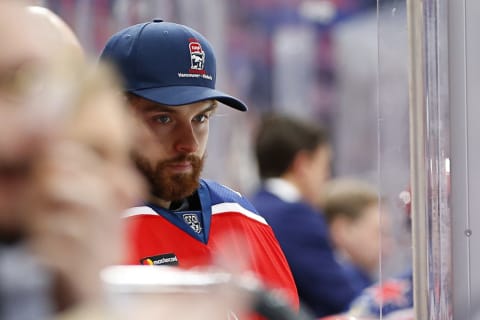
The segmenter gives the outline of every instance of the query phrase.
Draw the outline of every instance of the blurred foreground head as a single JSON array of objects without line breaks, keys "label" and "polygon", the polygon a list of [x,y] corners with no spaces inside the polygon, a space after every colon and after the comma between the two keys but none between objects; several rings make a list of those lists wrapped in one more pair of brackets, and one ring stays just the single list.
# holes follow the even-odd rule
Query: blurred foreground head
[{"label": "blurred foreground head", "polygon": [[[7,0],[0,2],[0,39],[2,43],[2,51],[0,55],[0,117],[5,124],[10,124],[0,126],[0,163],[13,162],[23,154],[28,153],[31,146],[35,145],[26,133],[34,131],[43,131],[44,127],[48,127],[44,120],[50,116],[52,107],[48,105],[48,98],[52,98],[53,93],[51,81],[53,70],[58,69],[66,58],[66,52],[76,52],[77,58],[81,49],[70,40],[66,41],[63,35],[67,30],[65,25],[58,29],[50,22],[52,17],[43,11],[40,15],[35,8],[21,6],[19,2]],[[22,29],[18,25],[18,21],[22,21]]]},{"label": "blurred foreground head", "polygon": [[[89,175],[94,174],[105,181],[100,182],[110,194],[105,200],[117,219],[123,210],[137,203],[143,196],[143,182],[131,160],[130,153],[135,137],[132,133],[133,127],[133,117],[129,114],[130,110],[126,106],[125,101],[115,74],[109,69],[102,65],[89,66],[85,65],[71,68],[76,76],[75,87],[70,96],[70,104],[65,104],[65,115],[62,122],[57,124],[59,129],[55,134],[54,138],[43,154],[46,159],[35,164],[37,173],[44,176],[45,170],[40,166],[44,163],[50,163],[65,155],[65,162],[77,162],[81,161],[73,154],[68,150],[77,149],[76,153],[82,153],[89,167],[84,174]],[[84,191],[87,198],[92,191],[88,189]],[[70,185],[76,182],[66,180]]]},{"label": "blurred foreground head", "polygon": [[85,53],[78,39],[72,30],[60,17],[50,10],[44,7],[36,6],[27,6],[25,9],[29,18],[35,26],[35,33],[42,33],[41,41],[43,41],[48,47],[44,49],[57,57],[62,56],[72,56],[72,58],[80,60],[84,59]]},{"label": "blurred foreground head", "polygon": [[[25,280],[20,268],[7,268],[8,277],[0,273],[0,283],[5,283],[4,279],[18,279],[5,295],[28,304],[25,297],[35,295],[34,300],[48,300],[44,305],[53,305],[58,312],[80,304],[99,300],[101,293],[98,272],[105,266],[117,263],[123,257],[121,220],[119,214],[141,197],[141,183],[129,159],[131,140],[129,117],[115,76],[107,69],[87,62],[73,33],[57,16],[45,9],[21,6],[16,1],[0,1],[0,40],[2,44],[0,55],[0,249],[4,252],[11,250],[23,252],[39,275],[32,278],[47,281],[45,288],[39,288],[34,281]],[[17,317],[25,319],[44,318],[36,313],[33,317]],[[22,28],[18,29],[18,21],[22,21]],[[20,311],[33,312],[26,307]],[[3,246],[20,243],[20,246]],[[45,309],[42,303],[38,308]]]},{"label": "blurred foreground head", "polygon": [[[0,233],[2,240],[15,239],[23,234],[23,228],[26,198],[32,191],[33,173],[49,149],[63,140],[75,141],[94,154],[99,155],[104,165],[115,163],[128,168],[129,128],[127,117],[123,117],[123,100],[117,94],[116,78],[102,68],[93,71],[88,65],[78,41],[69,27],[57,16],[46,8],[24,6],[18,1],[0,1],[0,39],[2,46],[0,58]],[[18,27],[18,21],[22,21],[22,28]]]},{"label": "blurred foreground head", "polygon": [[109,265],[121,263],[125,255],[121,212],[137,203],[143,196],[143,186],[135,167],[131,164],[129,154],[132,140],[129,132],[132,127],[123,98],[119,91],[115,79],[109,71],[97,66],[93,69],[86,66],[73,67],[77,79],[75,89],[70,96],[71,105],[66,104],[67,112],[62,122],[57,123],[57,131],[37,158],[32,168],[27,205],[20,213],[24,219],[20,220],[19,231],[31,248],[36,258],[53,273],[57,276],[57,294],[55,299],[58,310],[66,310],[81,303],[89,303],[101,301],[102,293],[98,276],[101,269]]},{"label": "blurred foreground head", "polygon": [[[0,55],[0,229],[13,229],[18,222],[19,204],[27,191],[27,182],[35,156],[45,144],[58,117],[59,111],[64,107],[61,102],[63,93],[63,79],[58,75],[65,73],[63,68],[69,65],[68,61],[82,61],[83,53],[74,36],[65,24],[60,23],[60,19],[46,9],[42,10],[22,5],[20,1],[5,0],[0,2],[0,40],[3,46]],[[21,28],[18,27],[21,20]]]}]

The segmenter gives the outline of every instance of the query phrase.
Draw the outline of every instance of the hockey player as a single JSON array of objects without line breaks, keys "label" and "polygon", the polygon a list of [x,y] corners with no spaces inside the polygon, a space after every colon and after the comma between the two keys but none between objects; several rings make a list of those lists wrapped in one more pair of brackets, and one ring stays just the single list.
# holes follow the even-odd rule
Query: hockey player
[{"label": "hockey player", "polygon": [[215,89],[216,72],[215,57],[211,44],[198,32],[186,26],[159,20],[148,22],[128,27],[113,35],[108,41],[101,55],[102,59],[109,61],[117,68],[124,81],[126,95],[132,110],[136,116],[139,137],[143,142],[132,151],[137,166],[150,184],[150,196],[143,205],[127,210],[126,217],[130,251],[127,263],[151,265],[175,265],[182,268],[209,266],[230,260],[230,265],[253,272],[268,288],[279,289],[296,309],[299,303],[295,284],[288,265],[271,228],[250,203],[240,194],[216,182],[200,178],[204,160],[209,130],[209,121],[216,109],[219,102],[241,111],[246,111],[247,107],[242,101]]}]

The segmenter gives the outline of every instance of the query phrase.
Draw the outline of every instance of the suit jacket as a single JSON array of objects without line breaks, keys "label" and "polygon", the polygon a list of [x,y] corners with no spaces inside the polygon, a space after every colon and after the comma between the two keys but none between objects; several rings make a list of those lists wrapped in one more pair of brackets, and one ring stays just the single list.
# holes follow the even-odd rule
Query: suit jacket
[{"label": "suit jacket", "polygon": [[296,283],[301,302],[318,317],[346,311],[350,303],[360,292],[352,285],[346,272],[335,259],[326,224],[323,215],[307,203],[300,200],[294,201],[286,201],[263,187],[249,199],[272,228],[288,261]]}]

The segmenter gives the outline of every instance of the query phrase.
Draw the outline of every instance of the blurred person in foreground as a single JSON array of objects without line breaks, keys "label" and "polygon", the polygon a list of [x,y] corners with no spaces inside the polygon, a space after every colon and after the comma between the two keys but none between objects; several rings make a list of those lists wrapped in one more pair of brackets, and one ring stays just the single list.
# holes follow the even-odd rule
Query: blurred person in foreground
[{"label": "blurred person in foreground", "polygon": [[318,317],[345,311],[352,300],[359,293],[350,282],[347,274],[335,259],[327,225],[323,216],[318,210],[317,204],[326,182],[330,176],[331,150],[326,131],[317,124],[286,115],[274,114],[266,114],[262,120],[256,133],[255,150],[259,172],[262,183],[260,188],[251,198],[252,202],[271,226],[286,256],[296,282],[301,301]]},{"label": "blurred person in foreground", "polygon": [[[104,266],[118,263],[123,254],[121,225],[118,212],[140,198],[141,184],[135,170],[129,164],[128,117],[121,114],[122,99],[118,97],[115,82],[107,72],[90,73],[82,51],[71,31],[55,14],[43,8],[26,7],[15,1],[1,1],[0,6],[0,38],[2,42],[0,57],[0,206],[0,319],[50,319],[65,312],[71,312],[76,308],[97,305],[102,297],[99,273]],[[22,21],[22,28],[18,31],[18,21]],[[93,121],[100,118],[102,123]]]},{"label": "blurred person in foreground", "polygon": [[390,234],[390,221],[388,213],[385,209],[386,204],[381,199],[378,190],[369,184],[358,179],[344,178],[337,178],[329,182],[326,186],[322,205],[329,228],[330,236],[336,252],[338,261],[351,276],[351,281],[359,291],[371,285],[377,278],[381,259],[387,256],[391,249],[392,241]]},{"label": "blurred person in foreground", "polygon": [[[50,83],[53,69],[60,71],[60,66],[53,57],[75,57],[81,61],[82,50],[77,43],[65,41],[64,34],[71,31],[64,25],[51,25],[52,13],[42,8],[39,12],[37,7],[27,7],[20,5],[20,1],[7,1],[1,1],[0,37],[3,43],[0,58],[0,91],[2,98],[2,118],[3,125],[0,126],[0,146],[2,150],[0,164],[1,180],[9,183],[0,183],[0,208],[3,212],[16,211],[8,206],[19,206],[16,197],[21,198],[26,190],[21,184],[23,180],[17,179],[30,168],[33,158],[30,154],[36,154],[52,134],[52,122],[57,120],[61,111],[60,103],[53,103],[44,106],[41,102],[34,103],[38,95],[38,91],[42,91],[42,99],[58,100],[52,97],[53,90],[44,90],[44,85],[51,89],[56,83]],[[1,218],[4,226],[8,223],[14,225],[17,214]],[[26,20],[21,32],[14,27],[20,19]],[[7,235],[6,230],[2,235]]]},{"label": "blurred person in foreground", "polygon": [[211,180],[200,178],[205,158],[210,123],[220,102],[239,111],[247,111],[246,105],[236,98],[215,89],[216,73],[216,63],[212,46],[204,36],[187,26],[156,19],[122,29],[109,39],[100,57],[115,66],[124,79],[124,90],[131,108],[137,119],[137,134],[143,142],[134,147],[133,157],[139,170],[149,182],[150,194],[141,205],[128,210],[125,216],[127,227],[129,251],[127,262],[131,264],[174,266],[187,269],[215,266],[240,273],[251,272],[269,288],[280,291],[294,308],[298,308],[298,295],[288,264],[270,227],[246,198],[229,188]]}]

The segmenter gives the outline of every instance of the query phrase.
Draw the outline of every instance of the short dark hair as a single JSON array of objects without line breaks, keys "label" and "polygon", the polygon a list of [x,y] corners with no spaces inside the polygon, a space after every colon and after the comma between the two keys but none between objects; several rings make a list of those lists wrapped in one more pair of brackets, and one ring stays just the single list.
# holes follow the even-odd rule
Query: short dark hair
[{"label": "short dark hair", "polygon": [[328,138],[326,130],[319,124],[302,119],[287,115],[274,113],[264,114],[257,130],[255,144],[255,151],[259,172],[260,178],[263,179],[275,177],[279,177],[286,173],[298,153],[302,151],[313,152],[319,147],[328,144]]}]

